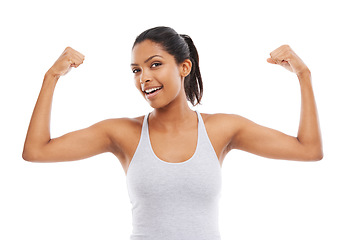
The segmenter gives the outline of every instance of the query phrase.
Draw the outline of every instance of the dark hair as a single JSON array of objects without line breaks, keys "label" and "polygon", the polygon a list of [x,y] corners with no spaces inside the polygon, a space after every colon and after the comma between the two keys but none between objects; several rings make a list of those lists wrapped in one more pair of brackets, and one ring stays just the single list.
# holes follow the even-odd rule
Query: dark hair
[{"label": "dark hair", "polygon": [[136,39],[133,45],[133,49],[136,44],[138,44],[147,39],[160,44],[166,52],[174,56],[176,63],[178,64],[182,63],[186,59],[190,59],[192,63],[191,73],[185,77],[184,82],[184,87],[187,99],[191,102],[193,106],[200,104],[203,92],[203,87],[202,80],[199,67],[199,58],[197,50],[191,38],[187,35],[183,34],[179,34],[173,29],[169,27],[159,26],[147,30],[141,33]]}]

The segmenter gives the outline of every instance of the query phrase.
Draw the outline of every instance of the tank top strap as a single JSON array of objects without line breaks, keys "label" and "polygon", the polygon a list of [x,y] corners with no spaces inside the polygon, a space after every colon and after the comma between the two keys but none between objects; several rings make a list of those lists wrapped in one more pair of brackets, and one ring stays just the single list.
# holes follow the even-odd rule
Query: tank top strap
[{"label": "tank top strap", "polygon": [[146,134],[148,134],[148,119],[150,112],[146,113],[148,114],[145,114],[143,121],[142,128],[141,137]]},{"label": "tank top strap", "polygon": [[203,151],[208,151],[206,152],[212,153],[213,158],[219,162],[215,151],[209,137],[208,136],[206,128],[203,120],[201,115],[199,111],[196,111],[198,116],[199,122],[199,143],[201,147],[202,150],[203,148]]},{"label": "tank top strap", "polygon": [[148,123],[148,119],[150,112],[146,113],[148,114],[145,114],[142,125],[141,135],[141,139],[140,142],[142,146],[146,148],[150,147],[149,136]]},{"label": "tank top strap", "polygon": [[147,120],[150,113],[148,113],[144,115],[142,126],[141,135],[136,149],[132,159],[130,163],[129,168],[133,163],[134,159],[135,161],[138,155],[142,155],[143,153],[147,153],[149,154],[150,145],[148,139],[149,139],[148,134],[148,120]]}]

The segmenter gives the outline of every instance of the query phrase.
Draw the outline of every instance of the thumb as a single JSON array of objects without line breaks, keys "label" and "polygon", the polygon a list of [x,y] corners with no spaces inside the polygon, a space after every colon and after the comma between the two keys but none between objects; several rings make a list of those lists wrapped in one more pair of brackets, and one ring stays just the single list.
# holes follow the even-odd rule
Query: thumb
[{"label": "thumb", "polygon": [[272,58],[268,58],[267,61],[267,62],[272,64],[276,64],[276,63]]}]

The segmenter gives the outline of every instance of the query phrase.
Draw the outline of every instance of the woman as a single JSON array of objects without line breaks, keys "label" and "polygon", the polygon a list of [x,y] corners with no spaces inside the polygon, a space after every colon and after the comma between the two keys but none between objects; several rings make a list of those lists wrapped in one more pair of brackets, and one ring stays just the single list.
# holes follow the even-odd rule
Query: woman
[{"label": "woman", "polygon": [[301,88],[302,103],[300,124],[297,138],[272,129],[261,126],[236,114],[206,114],[191,110],[187,100],[195,105],[200,103],[203,91],[202,79],[200,74],[198,53],[190,36],[177,34],[173,29],[166,27],[156,27],[145,31],[136,38],[133,46],[131,68],[137,88],[153,109],[149,114],[135,118],[106,119],[87,128],[68,133],[60,137],[51,139],[49,126],[52,98],[55,86],[60,76],[64,75],[73,67],[77,68],[84,61],[84,55],[68,47],[45,75],[42,87],[29,126],[23,152],[23,159],[34,162],[47,162],[70,161],[87,158],[105,152],[112,152],[120,161],[126,174],[129,195],[133,208],[133,232],[130,238],[139,240],[148,239],[200,239],[216,240],[220,238],[218,223],[218,203],[221,187],[221,167],[226,154],[233,149],[239,149],[268,158],[304,161],[314,161],[321,160],[323,155],[319,124],[311,80],[310,70],[288,45],[283,45],[270,53],[269,63],[280,65],[297,75]]}]

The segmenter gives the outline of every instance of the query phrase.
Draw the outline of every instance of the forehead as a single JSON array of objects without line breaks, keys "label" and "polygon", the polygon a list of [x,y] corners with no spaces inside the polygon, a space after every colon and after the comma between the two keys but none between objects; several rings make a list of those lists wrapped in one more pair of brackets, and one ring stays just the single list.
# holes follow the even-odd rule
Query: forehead
[{"label": "forehead", "polygon": [[160,55],[164,57],[168,57],[169,54],[164,50],[160,44],[149,40],[144,40],[143,42],[136,44],[132,50],[131,59],[132,59],[132,63],[143,63],[147,58],[152,56],[155,55]]}]

